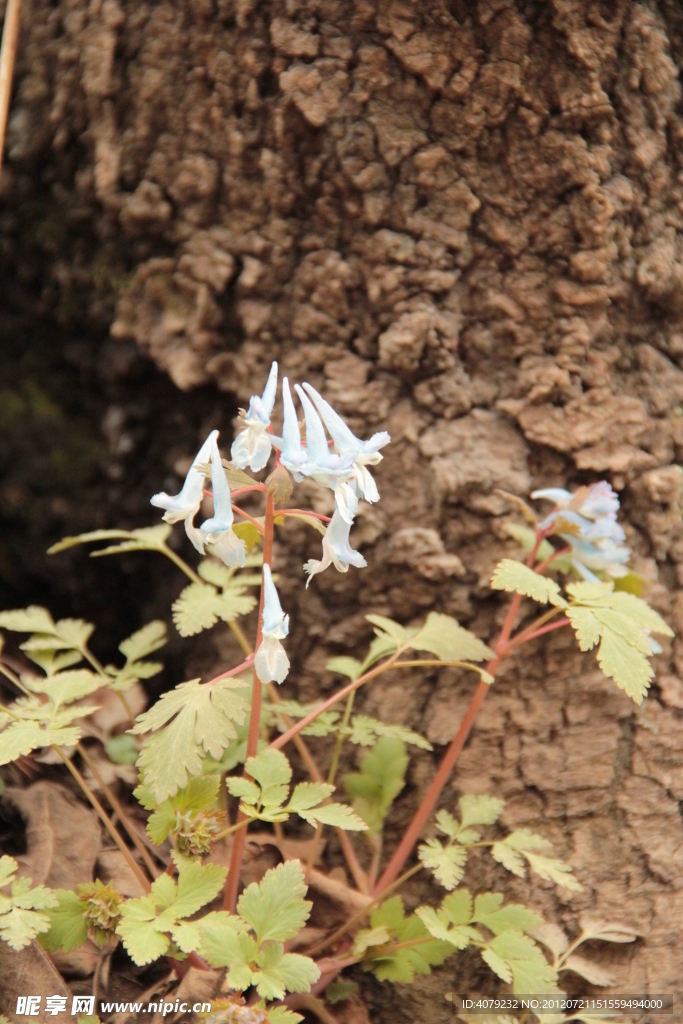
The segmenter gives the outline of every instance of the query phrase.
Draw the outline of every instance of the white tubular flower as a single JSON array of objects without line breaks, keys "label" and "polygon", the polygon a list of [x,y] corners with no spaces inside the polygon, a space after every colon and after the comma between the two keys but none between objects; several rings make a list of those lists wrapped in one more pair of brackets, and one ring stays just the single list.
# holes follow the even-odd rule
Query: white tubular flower
[{"label": "white tubular flower", "polygon": [[361,568],[367,565],[366,559],[357,551],[351,548],[349,539],[350,525],[342,516],[340,510],[336,509],[322,541],[323,553],[323,560],[310,560],[304,564],[304,569],[308,574],[307,588],[313,576],[323,571],[332,564],[341,572],[347,572],[350,565]]},{"label": "white tubular flower", "polygon": [[282,394],[284,411],[282,437],[272,436],[272,444],[280,450],[280,461],[283,466],[292,473],[295,479],[299,482],[303,479],[304,474],[303,470],[308,461],[308,455],[302,444],[299,424],[291,394],[287,377],[282,378]]},{"label": "white tubular flower", "polygon": [[212,444],[216,443],[218,430],[211,433],[198,452],[188,473],[181,490],[177,495],[171,496],[164,492],[154,495],[151,500],[152,505],[166,510],[163,516],[164,521],[172,524],[184,520],[186,533],[193,545],[200,553],[204,555],[204,544],[200,530],[194,526],[194,518],[200,507],[203,495],[204,474],[203,469],[197,468],[208,463]]},{"label": "white tubular flower", "polygon": [[274,583],[269,565],[263,564],[263,588],[264,594],[262,638],[254,659],[254,668],[260,681],[265,684],[272,681],[282,684],[288,673],[290,663],[281,641],[289,634],[289,616],[283,613]]},{"label": "white tubular flower", "polygon": [[245,428],[236,436],[231,448],[232,462],[242,470],[249,466],[255,473],[265,467],[269,459],[272,446],[271,435],[268,429],[276,395],[278,372],[278,363],[273,361],[267,382],[261,397],[254,395],[250,398],[249,408],[245,416]]},{"label": "white tubular flower", "polygon": [[[357,507],[359,495],[371,503],[379,500],[379,494],[375,481],[366,466],[379,464],[383,457],[378,449],[390,442],[390,435],[385,431],[378,432],[368,440],[364,441],[356,437],[348,426],[330,405],[310,384],[305,383],[303,387],[313,400],[334,442],[335,448],[338,454],[349,461],[352,472],[335,486],[335,497],[337,506],[346,522],[351,526]],[[349,479],[353,480],[354,487],[349,487]]]},{"label": "white tubular flower", "polygon": [[214,509],[214,516],[202,523],[200,530],[204,541],[213,544],[217,555],[226,565],[233,567],[245,566],[245,544],[233,533],[233,514],[229,484],[224,470],[215,436],[211,437],[211,475]]}]

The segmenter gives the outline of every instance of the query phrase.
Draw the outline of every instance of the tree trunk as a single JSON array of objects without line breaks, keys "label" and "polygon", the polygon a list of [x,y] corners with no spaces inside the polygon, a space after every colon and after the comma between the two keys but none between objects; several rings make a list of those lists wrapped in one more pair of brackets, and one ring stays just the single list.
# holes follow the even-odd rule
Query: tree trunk
[{"label": "tree trunk", "polygon": [[[325,573],[303,592],[301,564],[319,542],[302,528],[277,558],[298,653],[300,695],[308,700],[332,683],[322,672],[328,654],[367,643],[366,612],[381,611],[407,622],[435,608],[453,615],[490,639],[502,605],[485,590],[494,563],[514,550],[503,529],[511,509],[499,489],[525,497],[535,487],[609,479],[621,493],[636,569],[652,582],[649,598],[677,629],[683,624],[681,526],[683,422],[683,124],[677,62],[683,47],[683,16],[675,0],[478,0],[285,0],[161,0],[157,3],[110,0],[26,0],[3,184],[2,256],[15,316],[8,324],[47,323],[56,346],[76,330],[100,347],[120,389],[144,398],[122,355],[132,341],[185,392],[204,386],[189,418],[161,451],[149,413],[145,484],[151,494],[193,449],[216,406],[216,388],[243,403],[262,385],[273,357],[292,378],[311,381],[362,434],[388,428],[393,440],[377,473],[382,502],[362,509],[353,536],[371,565],[363,572]],[[634,925],[644,938],[637,945],[595,950],[624,994],[681,991],[683,899],[683,779],[681,650],[666,647],[650,697],[638,710],[566,636],[539,640],[537,656],[512,663],[488,699],[448,794],[497,791],[508,800],[505,823],[542,829],[573,865],[586,891],[562,899],[553,888],[516,880],[508,888],[572,930],[582,911]],[[436,745],[450,740],[474,683],[446,671],[388,682],[366,697],[365,709],[422,728]],[[488,983],[448,965],[427,982],[395,995],[386,986],[367,989],[374,1021],[442,1022],[449,1011],[442,994]],[[415,806],[434,768],[425,756],[415,766],[404,812]],[[225,447],[233,406],[226,400]],[[125,474],[136,464],[122,452]]]}]

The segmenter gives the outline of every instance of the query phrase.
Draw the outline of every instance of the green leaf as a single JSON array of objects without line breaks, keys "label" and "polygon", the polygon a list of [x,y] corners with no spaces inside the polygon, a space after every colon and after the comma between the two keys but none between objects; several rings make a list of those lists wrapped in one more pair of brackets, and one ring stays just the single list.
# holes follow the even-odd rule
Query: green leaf
[{"label": "green leaf", "polygon": [[483,893],[476,897],[472,920],[485,926],[496,935],[512,930],[522,932],[527,932],[542,925],[542,919],[539,915],[522,904],[510,904],[503,906],[503,896],[499,893]]},{"label": "green leaf", "polygon": [[393,644],[394,648],[404,646],[410,638],[410,632],[404,627],[387,617],[377,614],[368,614],[365,619],[376,627],[375,632],[378,637],[385,638]]},{"label": "green leaf", "polygon": [[298,1024],[305,1019],[300,1015],[288,1009],[284,1006],[278,1006],[268,1009],[268,1018],[269,1024]]},{"label": "green leaf", "polygon": [[66,538],[50,547],[47,553],[54,554],[84,543],[108,540],[123,540],[124,543],[91,553],[91,557],[121,551],[144,550],[160,550],[173,529],[170,525],[164,523],[155,526],[137,529],[133,531],[119,530],[98,530]]},{"label": "green leaf", "polygon": [[309,992],[311,988],[320,978],[320,970],[312,959],[296,953],[284,953],[280,943],[269,943],[260,949],[255,961],[258,969],[254,973],[253,978],[258,994],[264,999],[283,999],[287,991],[294,993]]},{"label": "green leaf", "polygon": [[452,845],[444,846],[436,839],[430,839],[418,848],[418,856],[423,865],[432,872],[441,885],[448,890],[452,890],[462,879],[467,858],[467,850],[461,846]]},{"label": "green leaf", "polygon": [[166,624],[160,620],[154,620],[137,631],[119,645],[119,650],[128,661],[132,662],[140,660],[164,646],[167,642],[167,635]]},{"label": "green leaf", "polygon": [[[191,812],[198,812],[216,805],[220,786],[220,775],[204,775],[190,779],[187,786],[180,790],[171,798],[162,802],[149,819],[147,825],[147,833],[151,841],[156,845],[161,845],[175,825],[177,812],[182,815]],[[137,789],[133,795],[139,794]]]},{"label": "green leaf", "polygon": [[259,944],[267,940],[283,942],[297,935],[309,917],[312,904],[304,899],[307,891],[302,866],[298,860],[289,860],[266,872],[261,882],[250,884],[241,895],[237,907],[239,915],[254,931]]},{"label": "green leaf", "polygon": [[567,607],[567,602],[562,596],[558,584],[553,580],[533,570],[522,563],[511,559],[503,559],[495,568],[491,582],[491,588],[511,592],[516,592],[543,604],[550,603],[555,606],[563,608]]},{"label": "green leaf", "polygon": [[25,609],[6,611],[0,613],[0,626],[12,631],[35,633],[54,634],[55,624],[50,614],[46,609],[39,606],[30,606]]},{"label": "green leaf", "polygon": [[409,646],[420,651],[427,651],[436,655],[441,661],[478,661],[489,660],[494,656],[492,650],[475,635],[463,627],[453,617],[432,611],[428,616],[424,626],[410,641]]},{"label": "green leaf", "polygon": [[241,724],[246,718],[248,705],[242,693],[244,685],[240,680],[224,679],[211,684],[202,685],[196,680],[184,683],[162,696],[152,708],[138,717],[131,733],[138,734],[154,731],[154,735],[146,740],[137,763],[144,776],[145,785],[151,789],[160,803],[186,785],[190,776],[202,774],[202,758],[207,754],[218,761],[231,739],[236,738],[235,722]]},{"label": "green leaf", "polygon": [[233,531],[238,538],[244,541],[247,551],[251,552],[255,547],[261,543],[261,534],[255,525],[250,522],[239,522],[234,524]]},{"label": "green leaf", "polygon": [[[529,936],[517,931],[506,931],[492,939],[482,954],[483,958],[499,977],[513,984],[513,993],[518,994],[540,992],[553,992],[557,983],[557,974],[545,959],[540,949]],[[505,977],[502,971],[505,964]]]},{"label": "green leaf", "polygon": [[354,957],[361,957],[370,949],[374,946],[379,946],[388,944],[391,940],[391,933],[385,924],[371,929],[363,930],[357,935],[353,945],[353,953]]},{"label": "green leaf", "polygon": [[71,669],[56,674],[48,678],[39,680],[31,687],[48,695],[53,703],[54,710],[64,704],[69,704],[91,694],[102,686],[102,679],[87,669]]},{"label": "green leaf", "polygon": [[405,743],[414,745],[421,749],[432,750],[432,745],[421,735],[399,724],[385,723],[365,715],[356,715],[351,719],[350,728],[346,729],[344,733],[353,744],[365,746],[370,746],[374,744],[378,736],[389,736],[400,740]]},{"label": "green leaf", "polygon": [[177,887],[177,896],[172,904],[175,920],[191,916],[203,906],[211,902],[223,888],[227,873],[227,869],[218,864],[201,864],[194,861],[179,872]]},{"label": "green leaf", "polygon": [[584,583],[570,583],[567,588],[573,600],[567,612],[582,650],[592,649],[600,639],[597,657],[602,671],[611,678],[638,704],[642,702],[654,673],[648,659],[650,652],[650,633],[656,633],[671,636],[672,632],[664,620],[639,597],[625,591],[615,591],[611,583]]},{"label": "green leaf", "polygon": [[302,811],[306,811],[320,804],[334,792],[335,787],[331,784],[312,782],[305,782],[297,785],[293,792],[288,805],[288,810],[293,813],[299,813]]},{"label": "green leaf", "polygon": [[338,978],[325,988],[325,1000],[332,1005],[346,1000],[351,996],[358,992],[359,987],[356,982],[342,978]]},{"label": "green leaf", "polygon": [[164,933],[157,930],[156,925],[157,916],[155,902],[151,896],[126,900],[121,907],[121,917],[115,933],[120,936],[129,955],[138,966],[143,966],[154,961],[167,952],[170,947],[170,940]]},{"label": "green leaf", "polygon": [[85,943],[88,937],[88,922],[85,916],[85,905],[79,898],[77,893],[69,890],[59,889],[53,892],[58,904],[47,912],[50,924],[49,931],[41,937],[40,944],[50,952],[58,950],[69,952],[79,947]]},{"label": "green leaf", "polygon": [[329,804],[297,812],[301,817],[312,825],[321,824],[354,831],[368,831],[368,824],[361,818],[348,806],[337,803],[329,803]]},{"label": "green leaf", "polygon": [[123,765],[131,765],[135,764],[139,755],[139,748],[133,736],[126,734],[112,736],[104,745],[105,751],[108,757],[114,764]]},{"label": "green leaf", "polygon": [[382,737],[373,748],[362,757],[360,772],[345,775],[343,781],[357,814],[366,822],[372,835],[379,835],[391,805],[404,786],[408,759],[403,742],[389,737]]},{"label": "green leaf", "polygon": [[519,877],[525,877],[525,859],[533,871],[545,880],[551,881],[573,891],[581,891],[582,887],[572,875],[571,866],[557,859],[539,855],[536,851],[548,849],[551,845],[546,839],[525,829],[512,831],[504,840],[494,843],[491,849],[492,856],[508,870]]},{"label": "green leaf", "polygon": [[361,663],[355,658],[344,656],[339,656],[329,660],[325,666],[327,671],[334,672],[347,676],[350,680],[354,681],[360,676],[362,669]]},{"label": "green leaf", "polygon": [[39,723],[34,721],[12,721],[0,734],[0,765],[9,763],[44,745],[45,733],[40,727]]},{"label": "green leaf", "polygon": [[498,798],[486,795],[465,795],[460,798],[459,803],[461,818],[461,827],[465,828],[474,825],[491,825],[497,821],[504,808],[504,801]]},{"label": "green leaf", "polygon": [[[432,966],[440,966],[455,949],[450,943],[435,940],[430,942],[421,942],[417,945],[387,952],[378,947],[376,954],[371,947],[365,966],[365,970],[372,970],[380,982],[385,980],[397,983],[411,983],[416,974],[425,975],[429,974]],[[405,917],[401,898],[397,896],[387,900],[371,912],[370,919],[371,930],[384,926],[389,930],[392,943],[398,944],[428,938],[429,934],[424,924],[415,914]]]},{"label": "green leaf", "polygon": [[251,611],[256,606],[256,597],[245,592],[245,588],[240,585],[238,576],[233,583],[219,594],[215,587],[208,584],[192,583],[184,589],[172,606],[173,620],[181,636],[191,636],[214,626],[219,619],[229,622]]},{"label": "green leaf", "polygon": [[225,911],[220,911],[207,914],[196,922],[200,937],[198,952],[214,966],[219,967],[229,966],[236,942],[236,937],[245,927],[240,918]]},{"label": "green leaf", "polygon": [[10,894],[0,894],[0,937],[16,951],[23,949],[39,934],[47,932],[50,926],[50,920],[47,914],[38,912],[56,906],[57,898],[51,890],[42,885],[31,888],[30,878],[15,879],[18,864],[14,858],[5,855],[0,858],[0,887],[11,886]]}]

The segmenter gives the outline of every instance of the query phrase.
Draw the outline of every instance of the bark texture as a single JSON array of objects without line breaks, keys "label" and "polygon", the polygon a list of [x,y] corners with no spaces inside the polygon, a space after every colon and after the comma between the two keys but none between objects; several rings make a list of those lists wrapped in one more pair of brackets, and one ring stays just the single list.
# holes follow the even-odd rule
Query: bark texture
[{"label": "bark texture", "polygon": [[[283,582],[297,645],[300,696],[319,694],[326,657],[366,640],[365,611],[382,611],[407,621],[437,607],[491,638],[502,606],[485,594],[491,568],[511,548],[502,528],[510,510],[496,488],[525,496],[532,487],[609,478],[622,495],[636,568],[653,582],[649,597],[679,633],[683,624],[683,534],[681,530],[683,423],[683,122],[677,62],[683,51],[683,18],[675,0],[477,0],[193,0],[148,2],[33,0],[24,27],[4,186],[4,258],[24,290],[37,281],[47,317],[134,342],[185,392],[205,384],[245,402],[276,357],[290,377],[310,380],[361,433],[388,428],[393,441],[377,474],[383,501],[360,513],[354,537],[371,564],[365,574],[321,575],[307,592]],[[573,864],[587,891],[567,898],[534,884],[537,905],[572,928],[582,910],[632,923],[644,936],[636,946],[597,951],[617,976],[615,992],[680,992],[683,903],[682,647],[667,645],[650,699],[637,710],[565,636],[555,636],[509,667],[486,703],[449,793],[499,791],[509,800],[506,823],[543,828]],[[366,697],[366,709],[422,727],[437,745],[453,736],[473,682],[445,673],[391,681]],[[448,967],[427,985],[400,996],[375,989],[373,1020],[443,1021],[456,972]],[[301,526],[277,567],[292,578],[318,543]],[[415,766],[406,814],[434,770],[425,757]],[[60,225],[62,243],[26,236],[26,217],[36,232],[48,217]],[[176,449],[156,475],[178,471]],[[311,493],[321,512],[327,498]]]}]

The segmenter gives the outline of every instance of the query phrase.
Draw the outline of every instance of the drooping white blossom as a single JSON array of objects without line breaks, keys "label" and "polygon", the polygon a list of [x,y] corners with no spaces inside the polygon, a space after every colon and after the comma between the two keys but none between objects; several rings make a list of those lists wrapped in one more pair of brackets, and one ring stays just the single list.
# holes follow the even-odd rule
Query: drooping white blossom
[{"label": "drooping white blossom", "polygon": [[215,436],[211,442],[211,475],[214,509],[213,517],[204,521],[200,528],[204,541],[213,544],[216,554],[227,565],[233,567],[245,566],[245,542],[238,538],[233,530],[234,519],[229,485],[222,462]]},{"label": "drooping white blossom", "polygon": [[218,430],[213,430],[198,452],[188,472],[180,492],[176,496],[171,496],[164,492],[158,493],[151,498],[151,503],[156,507],[166,509],[162,519],[171,524],[184,520],[186,533],[195,548],[203,555],[204,545],[201,532],[194,524],[194,518],[199,510],[203,496],[204,471],[203,467],[208,463],[212,444],[217,442]]},{"label": "drooping white blossom", "polygon": [[304,568],[308,575],[307,588],[313,576],[323,571],[333,564],[338,571],[347,572],[350,565],[361,568],[367,565],[366,559],[357,551],[351,548],[349,539],[350,525],[342,516],[337,508],[322,540],[323,554],[322,560],[310,560],[304,564]]},{"label": "drooping white blossom", "polygon": [[290,663],[281,641],[289,634],[289,616],[283,612],[275,585],[273,581],[270,566],[264,563],[263,570],[263,592],[264,596],[262,638],[254,658],[254,668],[259,679],[264,684],[273,681],[281,684],[288,674]]},{"label": "drooping white blossom", "polygon": [[278,372],[278,364],[274,360],[262,396],[253,395],[250,400],[249,407],[244,419],[245,427],[236,437],[231,448],[231,457],[236,466],[244,470],[248,465],[254,473],[266,467],[271,452],[272,442],[269,430],[272,412],[276,395]]}]

